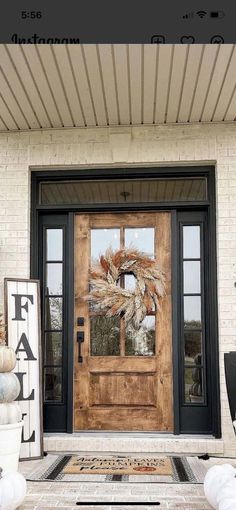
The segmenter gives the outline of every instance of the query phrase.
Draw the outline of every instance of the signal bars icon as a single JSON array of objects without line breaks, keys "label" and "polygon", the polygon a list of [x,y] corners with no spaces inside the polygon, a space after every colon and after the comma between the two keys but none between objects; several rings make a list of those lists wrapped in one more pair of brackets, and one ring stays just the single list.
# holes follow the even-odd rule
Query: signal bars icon
[{"label": "signal bars icon", "polygon": [[187,19],[192,18],[194,17],[194,13],[193,12],[189,12],[191,13],[188,13],[184,15],[183,14],[183,19]]}]

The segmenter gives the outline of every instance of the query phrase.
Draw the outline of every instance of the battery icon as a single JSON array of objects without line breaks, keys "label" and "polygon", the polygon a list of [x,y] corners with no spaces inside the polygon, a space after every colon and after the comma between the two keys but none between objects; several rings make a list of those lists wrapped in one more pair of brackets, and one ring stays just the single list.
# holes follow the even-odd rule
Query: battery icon
[{"label": "battery icon", "polygon": [[210,11],[210,16],[211,18],[215,18],[222,19],[225,15],[226,14],[222,11],[212,11],[211,13]]}]

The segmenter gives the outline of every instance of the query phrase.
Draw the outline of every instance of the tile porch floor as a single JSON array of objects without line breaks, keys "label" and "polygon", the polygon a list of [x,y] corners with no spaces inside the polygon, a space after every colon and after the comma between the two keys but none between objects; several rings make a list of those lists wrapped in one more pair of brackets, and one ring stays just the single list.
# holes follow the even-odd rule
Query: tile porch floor
[{"label": "tile porch floor", "polygon": [[[83,483],[79,486],[74,483],[56,482],[27,482],[28,489],[26,498],[19,510],[50,510],[53,508],[64,510],[96,510],[103,510],[146,509],[206,510],[211,508],[205,499],[202,485],[166,484],[130,484],[122,483],[122,492],[120,486],[116,483]],[[40,461],[36,460],[20,462],[19,467],[19,471],[26,476]],[[85,502],[97,502],[102,503],[98,506],[89,505],[83,506],[75,505],[78,500]],[[147,504],[140,506],[126,504],[121,506],[115,502],[128,502],[130,501],[139,503],[141,501]],[[104,505],[103,502],[112,502],[112,505]],[[153,504],[157,501],[161,503],[159,506]],[[150,507],[148,502],[152,503]]]}]

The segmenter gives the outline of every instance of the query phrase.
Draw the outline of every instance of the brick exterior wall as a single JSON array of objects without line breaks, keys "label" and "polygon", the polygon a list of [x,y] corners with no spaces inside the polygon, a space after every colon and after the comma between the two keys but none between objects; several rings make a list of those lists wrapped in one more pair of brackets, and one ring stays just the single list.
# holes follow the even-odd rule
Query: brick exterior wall
[{"label": "brick exterior wall", "polygon": [[[236,291],[234,284],[236,277],[236,127],[232,124],[154,126],[72,129],[39,131],[15,133],[0,133],[0,247],[0,271],[1,285],[3,277],[29,277],[30,247],[30,172],[36,169],[49,169],[84,168],[111,167],[128,166],[189,165],[216,164],[217,212],[218,301],[219,314],[220,368],[223,450],[225,454],[236,455],[236,442],[230,418],[225,385],[223,359],[224,352],[236,349]],[[1,286],[1,304],[3,299],[3,290]]]}]

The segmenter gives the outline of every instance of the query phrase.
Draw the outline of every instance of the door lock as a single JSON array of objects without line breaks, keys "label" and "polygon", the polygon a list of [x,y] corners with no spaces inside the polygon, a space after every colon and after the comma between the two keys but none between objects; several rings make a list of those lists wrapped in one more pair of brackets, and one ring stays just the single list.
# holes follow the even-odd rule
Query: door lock
[{"label": "door lock", "polygon": [[84,317],[77,317],[77,326],[84,326]]}]

